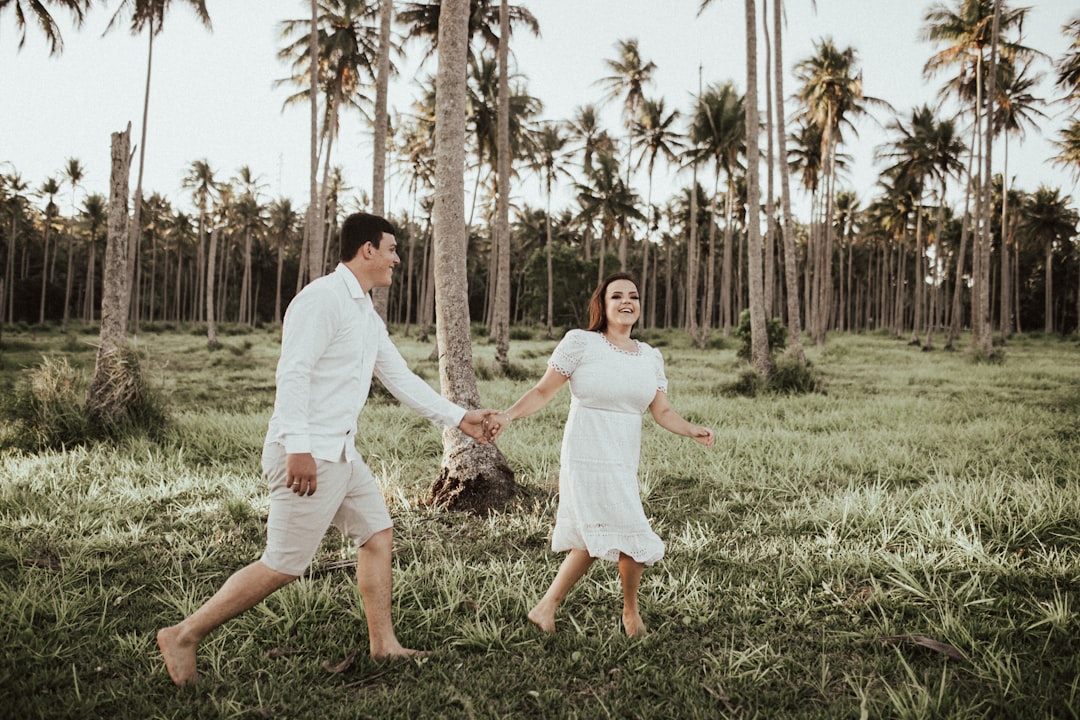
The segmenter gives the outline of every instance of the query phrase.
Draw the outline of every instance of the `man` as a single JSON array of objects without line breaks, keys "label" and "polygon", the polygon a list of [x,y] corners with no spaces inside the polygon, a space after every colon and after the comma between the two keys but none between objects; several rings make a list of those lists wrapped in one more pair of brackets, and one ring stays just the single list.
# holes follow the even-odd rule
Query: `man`
[{"label": "man", "polygon": [[408,368],[374,309],[368,293],[375,287],[389,287],[398,258],[393,226],[381,217],[357,212],[347,218],[341,229],[340,262],[332,274],[314,280],[293,299],[284,318],[281,353],[276,373],[277,393],[262,456],[263,472],[271,490],[266,549],[260,559],[233,574],[213,596],[182,623],[159,630],[157,640],[171,678],[178,687],[197,680],[196,651],[203,638],[220,625],[256,605],[272,593],[300,576],[311,562],[329,525],[334,524],[358,544],[357,579],[368,623],[370,654],[376,658],[409,656],[417,653],[399,644],[391,620],[391,576],[392,522],[374,477],[354,446],[357,418],[366,401],[373,372],[398,400],[433,422],[457,428],[483,444],[496,433],[488,427],[490,410],[466,410],[442,397]]}]

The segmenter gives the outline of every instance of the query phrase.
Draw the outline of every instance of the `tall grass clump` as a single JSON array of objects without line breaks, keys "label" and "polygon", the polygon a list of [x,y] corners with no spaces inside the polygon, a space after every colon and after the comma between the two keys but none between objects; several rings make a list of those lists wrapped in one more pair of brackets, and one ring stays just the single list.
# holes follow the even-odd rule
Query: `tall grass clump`
[{"label": "tall grass clump", "polygon": [[15,425],[10,434],[10,443],[32,451],[49,448],[61,448],[83,443],[89,438],[91,429],[84,407],[87,384],[84,376],[73,368],[65,356],[44,356],[41,363],[25,372],[16,382],[12,392],[3,402],[3,412]]},{"label": "tall grass clump", "polygon": [[5,444],[31,451],[65,448],[106,439],[116,440],[135,435],[160,436],[168,421],[164,399],[148,383],[140,367],[136,351],[129,349],[119,349],[104,378],[93,388],[85,370],[73,367],[66,356],[43,356],[42,361],[17,379],[12,392],[2,404],[2,410],[9,423]]}]

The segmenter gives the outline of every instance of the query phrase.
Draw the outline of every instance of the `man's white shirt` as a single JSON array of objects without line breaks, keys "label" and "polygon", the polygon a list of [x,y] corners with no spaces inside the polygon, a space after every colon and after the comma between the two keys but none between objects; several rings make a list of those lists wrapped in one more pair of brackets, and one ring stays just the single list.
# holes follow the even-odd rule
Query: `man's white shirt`
[{"label": "man's white shirt", "polygon": [[281,353],[276,372],[277,394],[265,442],[280,442],[288,453],[310,453],[317,458],[336,461],[344,455],[350,460],[356,457],[355,441],[357,418],[366,402],[373,373],[399,401],[434,423],[456,428],[466,411],[443,397],[412,372],[389,337],[388,331],[354,274],[342,263],[332,273],[310,282],[291,302],[284,317]]}]

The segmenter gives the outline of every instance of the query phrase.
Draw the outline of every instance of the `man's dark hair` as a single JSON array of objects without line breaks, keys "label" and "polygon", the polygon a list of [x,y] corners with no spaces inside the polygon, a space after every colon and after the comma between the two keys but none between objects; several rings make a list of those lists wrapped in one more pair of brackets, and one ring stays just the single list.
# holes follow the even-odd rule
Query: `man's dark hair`
[{"label": "man's dark hair", "polygon": [[342,224],[340,232],[340,261],[345,262],[351,261],[362,246],[369,241],[375,248],[379,248],[383,233],[395,235],[396,231],[392,224],[384,218],[373,214],[359,212],[349,215]]}]

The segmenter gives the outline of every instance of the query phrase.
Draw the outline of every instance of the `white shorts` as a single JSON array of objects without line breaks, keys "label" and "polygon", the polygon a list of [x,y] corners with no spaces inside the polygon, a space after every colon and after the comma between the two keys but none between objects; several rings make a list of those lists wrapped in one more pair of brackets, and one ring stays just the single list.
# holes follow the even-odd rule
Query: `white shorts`
[{"label": "white shorts", "polygon": [[393,527],[384,498],[369,468],[362,459],[337,462],[317,459],[317,489],[313,495],[299,495],[286,486],[286,455],[284,447],[276,442],[264,445],[262,460],[263,473],[270,490],[270,505],[267,526],[267,543],[261,562],[272,570],[292,576],[301,576],[313,559],[328,528],[332,524],[362,547],[374,534]]}]

